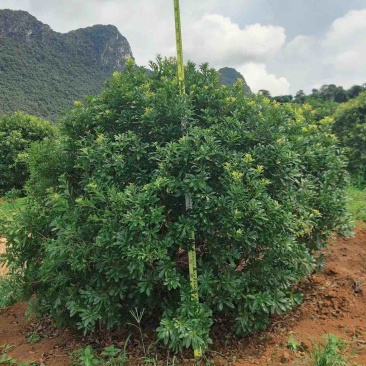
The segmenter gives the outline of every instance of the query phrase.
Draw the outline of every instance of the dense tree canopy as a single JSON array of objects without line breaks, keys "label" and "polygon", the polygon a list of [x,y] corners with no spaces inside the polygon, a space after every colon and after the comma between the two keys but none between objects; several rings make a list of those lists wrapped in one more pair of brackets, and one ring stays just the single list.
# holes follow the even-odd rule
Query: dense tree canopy
[{"label": "dense tree canopy", "polygon": [[358,85],[354,85],[347,90],[340,86],[331,85],[324,85],[319,89],[313,89],[311,93],[307,95],[301,90],[297,92],[294,98],[290,95],[278,96],[271,98],[279,103],[289,103],[303,105],[308,105],[312,107],[315,119],[319,122],[327,117],[335,117],[335,123],[333,127],[333,132],[338,136],[340,145],[347,148],[346,154],[349,160],[348,169],[352,176],[353,183],[361,187],[365,187],[366,183],[365,156],[364,130],[365,112],[362,106],[366,89],[366,84]]},{"label": "dense tree canopy", "polygon": [[347,147],[349,160],[349,168],[355,177],[362,186],[366,186],[366,92],[363,92],[353,99],[346,103],[340,105],[334,115],[333,131],[337,134],[343,146]]},{"label": "dense tree canopy", "polygon": [[47,121],[36,117],[25,114],[21,112],[17,112],[13,114],[0,116],[0,196],[12,189],[22,189],[28,177],[28,171],[23,159],[21,157],[25,150],[30,146],[32,142],[40,141],[46,138],[53,138],[56,133],[56,128]]}]

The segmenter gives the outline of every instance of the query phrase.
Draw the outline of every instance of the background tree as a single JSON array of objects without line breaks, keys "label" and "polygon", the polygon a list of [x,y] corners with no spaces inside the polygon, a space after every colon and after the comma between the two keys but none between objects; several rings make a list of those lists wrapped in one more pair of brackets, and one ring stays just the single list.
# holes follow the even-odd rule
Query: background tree
[{"label": "background tree", "polygon": [[334,115],[333,131],[338,137],[342,145],[348,149],[347,154],[349,158],[349,168],[357,182],[363,186],[366,186],[366,92],[363,92],[355,98],[339,106]]},{"label": "background tree", "polygon": [[351,99],[356,98],[361,92],[365,91],[365,87],[358,85],[353,85],[352,87],[348,89],[347,94],[348,94],[348,98]]},{"label": "background tree", "polygon": [[296,94],[293,100],[294,100],[295,103],[300,103],[300,104],[305,102],[306,96],[303,90],[299,90]]},{"label": "background tree", "polygon": [[291,103],[293,99],[293,96],[291,95],[281,95],[283,96],[278,96],[271,98],[274,100],[280,103]]},{"label": "background tree", "polygon": [[47,121],[21,112],[15,112],[17,113],[0,116],[0,196],[12,189],[21,190],[23,187],[29,175],[26,166],[21,158],[21,154],[30,146],[32,142],[40,141],[46,138],[54,138],[57,129]]},{"label": "background tree", "polygon": [[259,94],[265,97],[270,98],[271,98],[271,94],[268,90],[262,89],[258,91]]}]

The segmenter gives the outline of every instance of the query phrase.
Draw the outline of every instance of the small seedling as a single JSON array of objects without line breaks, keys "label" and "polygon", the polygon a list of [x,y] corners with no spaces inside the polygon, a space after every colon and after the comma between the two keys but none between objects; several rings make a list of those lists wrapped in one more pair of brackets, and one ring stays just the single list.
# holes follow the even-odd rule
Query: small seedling
[{"label": "small seedling", "polygon": [[147,356],[146,350],[145,346],[142,332],[141,323],[144,313],[145,308],[144,310],[143,308],[141,312],[138,311],[138,308],[135,308],[135,310],[130,310],[130,313],[135,320],[137,324],[127,323],[137,328],[139,331],[142,344],[144,355],[145,359]]},{"label": "small seedling", "polygon": [[310,361],[312,366],[348,366],[349,364],[344,354],[341,353],[344,351],[346,345],[344,341],[336,336],[328,333],[325,337],[325,342],[324,346],[319,343],[315,344],[310,352]]},{"label": "small seedling", "polygon": [[77,366],[94,366],[98,365],[109,366],[122,366],[126,365],[128,359],[127,352],[127,345],[129,341],[130,335],[127,337],[123,350],[113,345],[107,347],[99,354],[101,355],[96,354],[92,347],[89,345],[82,349],[74,351],[71,355],[72,361],[72,365]]},{"label": "small seedling", "polygon": [[[157,358],[150,357],[152,358],[144,358],[145,365],[160,366],[175,366],[176,358],[175,356],[171,359],[168,357],[165,362],[166,363],[159,363],[159,362]],[[208,364],[206,363],[206,365],[210,365]]]},{"label": "small seedling", "polygon": [[119,348],[113,345],[107,347],[103,350],[102,355],[108,357],[114,357],[118,355],[121,351]]},{"label": "small seedling", "polygon": [[41,338],[39,334],[37,332],[33,332],[31,333],[30,333],[27,339],[27,343],[34,344],[39,342]]},{"label": "small seedling", "polygon": [[286,345],[288,349],[289,349],[294,352],[298,352],[299,351],[301,346],[302,346],[302,342],[296,340],[293,334],[291,334]]},{"label": "small seedling", "polygon": [[9,351],[14,348],[14,346],[7,344],[2,344],[4,345],[0,345],[0,350],[1,352],[5,352]]},{"label": "small seedling", "polygon": [[15,359],[13,357],[9,356],[5,353],[1,356],[0,360],[0,364],[11,365],[15,365],[17,363]]},{"label": "small seedling", "polygon": [[128,358],[127,353],[127,345],[129,341],[130,335],[129,335],[126,340],[123,350],[122,350],[117,347],[113,345],[110,346],[105,348],[102,353],[102,356],[107,357],[107,362],[106,360],[105,365],[110,366],[124,366],[127,362]]},{"label": "small seedling", "polygon": [[87,366],[92,366],[96,365],[101,364],[101,360],[96,357],[92,348],[89,344],[87,347],[85,347],[80,357],[80,365]]}]

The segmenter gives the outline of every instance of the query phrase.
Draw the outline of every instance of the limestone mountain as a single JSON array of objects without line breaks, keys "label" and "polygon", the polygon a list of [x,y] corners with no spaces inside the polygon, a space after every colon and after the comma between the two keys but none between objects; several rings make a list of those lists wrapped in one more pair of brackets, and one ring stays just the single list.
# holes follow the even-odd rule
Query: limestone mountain
[{"label": "limestone mountain", "polygon": [[238,78],[243,80],[244,87],[247,93],[251,93],[251,90],[242,74],[235,69],[229,67],[225,67],[218,70],[221,76],[220,79],[221,84],[229,85],[233,85],[237,80]]},{"label": "limestone mountain", "polygon": [[62,34],[52,30],[48,25],[44,24],[28,13],[24,11],[0,10],[0,114],[20,110],[52,120],[56,119],[60,112],[71,107],[74,100],[80,99],[85,95],[92,95],[100,92],[106,79],[110,77],[113,72],[123,70],[126,59],[133,56],[130,46],[126,38],[121,35],[116,27],[111,25],[96,25]]}]

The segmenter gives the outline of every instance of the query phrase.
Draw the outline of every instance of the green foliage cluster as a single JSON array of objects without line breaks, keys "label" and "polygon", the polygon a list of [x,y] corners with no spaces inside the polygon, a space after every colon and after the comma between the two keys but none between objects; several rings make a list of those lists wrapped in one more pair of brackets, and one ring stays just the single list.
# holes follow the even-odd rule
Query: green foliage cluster
[{"label": "green foliage cluster", "polygon": [[320,86],[320,89],[313,89],[310,94],[306,95],[303,90],[299,90],[294,96],[290,95],[286,95],[276,96],[272,98],[270,94],[267,90],[260,90],[261,94],[266,96],[278,102],[283,103],[310,104],[315,111],[315,116],[318,121],[326,117],[334,114],[339,105],[357,97],[360,94],[366,90],[366,84],[358,85],[354,85],[348,89],[345,89],[341,86],[337,86],[333,84]]},{"label": "green foliage cluster", "polygon": [[315,118],[318,122],[327,117],[331,116],[335,118],[335,123],[333,127],[333,131],[339,139],[341,146],[347,149],[346,154],[349,161],[348,169],[352,177],[353,184],[359,187],[365,187],[366,182],[365,151],[365,131],[366,111],[365,102],[366,84],[360,85],[354,85],[347,90],[340,86],[331,85],[324,85],[319,89],[313,89],[311,93],[307,95],[301,90],[296,93],[295,98],[291,95],[276,96],[272,98],[269,92],[261,89],[260,93],[280,103],[289,103],[301,105],[308,104],[314,109]]},{"label": "green foliage cluster", "polygon": [[28,171],[22,157],[26,150],[33,142],[40,141],[46,138],[53,139],[56,134],[56,128],[47,121],[21,112],[15,112],[17,113],[0,116],[0,196],[12,189],[22,189],[28,177]]},{"label": "green foliage cluster", "polygon": [[[143,68],[136,68],[132,61],[127,63],[125,72],[115,74],[101,94],[75,106],[65,118],[57,148],[48,143],[38,144],[35,160],[49,155],[58,163],[54,171],[58,179],[50,179],[46,169],[28,159],[31,171],[27,202],[15,217],[4,225],[9,245],[7,256],[12,268],[21,268],[28,293],[35,293],[39,310],[48,313],[61,323],[72,323],[87,332],[103,324],[110,328],[131,322],[130,309],[145,309],[145,318],[158,326],[158,338],[174,350],[192,346],[204,350],[210,342],[210,330],[213,322],[223,317],[229,320],[237,334],[265,329],[272,314],[285,312],[301,301],[301,296],[293,291],[292,284],[311,273],[314,262],[312,253],[323,245],[332,230],[343,233],[347,222],[345,189],[348,181],[344,159],[330,130],[329,119],[316,123],[311,108],[279,104],[261,96],[247,97],[240,82],[231,87],[221,86],[218,73],[205,64],[198,68],[191,62],[186,67],[186,95],[179,96],[175,61],[159,59],[151,65],[152,73],[148,76]],[[191,300],[187,253],[192,247],[192,231],[196,237],[200,305]],[[185,212],[185,194],[193,200],[193,208]]]},{"label": "green foliage cluster", "polygon": [[[347,101],[357,97],[360,94],[366,90],[366,83],[360,85],[354,85],[348,89],[345,89],[341,86],[336,86],[335,84],[323,85],[318,89],[312,89],[312,92],[310,94],[306,95],[303,90],[299,90],[294,96],[290,95],[286,95],[276,96],[272,98],[272,99],[277,101],[281,103],[287,103],[291,102],[303,104],[304,103],[321,102],[319,103],[330,102],[334,102],[335,104],[347,102]],[[259,91],[264,95],[271,98],[271,94],[266,90]]]},{"label": "green foliage cluster", "polygon": [[127,364],[128,358],[126,350],[127,345],[129,339],[127,339],[123,350],[113,345],[104,348],[104,349],[99,356],[90,345],[82,349],[77,350],[72,353],[72,366],[95,366],[99,365],[110,366],[123,366]]},{"label": "green foliage cluster", "polygon": [[334,118],[333,130],[337,135],[342,145],[347,148],[347,154],[349,161],[349,169],[359,186],[365,187],[366,183],[366,92],[362,92],[357,98],[353,99],[346,103],[340,105],[333,116]]}]

